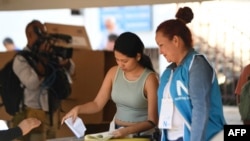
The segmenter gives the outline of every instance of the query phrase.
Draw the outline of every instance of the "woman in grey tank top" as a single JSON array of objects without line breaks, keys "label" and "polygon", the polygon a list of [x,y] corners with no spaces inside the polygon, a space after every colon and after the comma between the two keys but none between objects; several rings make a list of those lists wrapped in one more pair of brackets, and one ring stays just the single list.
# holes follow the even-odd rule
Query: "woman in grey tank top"
[{"label": "woman in grey tank top", "polygon": [[157,125],[158,121],[157,106],[157,89],[159,84],[157,75],[154,70],[152,63],[149,57],[143,53],[145,48],[143,43],[139,37],[135,34],[131,32],[124,32],[116,39],[114,47],[114,54],[117,64],[117,65],[110,68],[105,77],[101,87],[94,100],[74,107],[62,118],[61,123],[63,124],[65,119],[72,117],[74,121],[79,114],[93,114],[98,112],[102,110],[108,101],[111,99],[115,102],[117,111],[114,117],[114,122],[117,128],[112,131],[113,138],[119,138],[126,137],[130,135],[134,135],[146,131],[153,129]]}]

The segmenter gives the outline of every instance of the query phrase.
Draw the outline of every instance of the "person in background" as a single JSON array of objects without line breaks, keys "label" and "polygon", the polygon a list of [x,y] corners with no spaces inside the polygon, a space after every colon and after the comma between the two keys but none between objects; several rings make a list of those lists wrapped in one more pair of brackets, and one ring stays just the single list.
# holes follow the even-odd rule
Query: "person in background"
[{"label": "person in background", "polygon": [[125,137],[129,135],[138,136],[147,135],[151,135],[153,129],[158,122],[157,109],[157,97],[158,79],[157,75],[154,70],[152,63],[149,57],[143,53],[144,49],[144,45],[140,38],[135,34],[131,32],[124,32],[116,39],[114,47],[114,54],[117,64],[117,65],[110,68],[106,75],[99,91],[96,96],[94,100],[84,104],[76,106],[69,111],[61,120],[62,125],[67,118],[73,118],[73,122],[79,114],[93,114],[98,112],[102,110],[107,102],[112,99],[116,105],[117,110],[114,117],[115,130],[112,133],[114,138],[120,138]]},{"label": "person in background", "polygon": [[119,28],[116,21],[115,17],[113,17],[109,16],[111,17],[106,17],[104,20],[104,31],[102,31],[102,35],[99,47],[98,46],[98,50],[108,50],[108,51],[112,50],[114,46],[112,46],[112,42],[122,33],[121,29],[119,29]]},{"label": "person in background", "polygon": [[[187,7],[179,8],[176,14],[176,19],[167,20],[159,24],[156,30],[155,40],[159,47],[160,54],[162,54],[170,64],[163,73],[160,79],[160,83],[158,91],[158,100],[159,120],[158,126],[161,131],[161,141],[210,141],[218,133],[222,133],[225,124],[226,124],[223,113],[223,109],[221,93],[216,74],[214,69],[204,55],[202,55],[195,51],[193,47],[191,31],[186,25],[188,23],[193,19],[193,13],[191,8]],[[222,138],[220,140],[223,138],[223,134],[220,134]]]},{"label": "person in background", "polygon": [[114,34],[110,34],[108,37],[108,41],[106,46],[104,50],[111,51],[113,51],[114,47],[114,44],[116,40],[118,37],[118,35]]},{"label": "person in background", "polygon": [[236,100],[236,101],[237,106],[240,102],[240,96],[241,90],[244,84],[249,80],[250,74],[250,64],[246,65],[243,69],[237,82],[236,89],[235,88]]},{"label": "person in background", "polygon": [[0,139],[4,141],[10,141],[19,137],[23,136],[27,134],[33,129],[37,127],[41,124],[41,121],[35,118],[29,118],[22,120],[18,125],[18,126],[5,130],[0,130]]},{"label": "person in background", "polygon": [[[21,55],[16,55],[14,59],[13,65],[13,69],[15,73],[18,77],[21,82],[24,86],[24,108],[19,111],[13,118],[13,124],[16,125],[25,118],[32,117],[39,119],[42,122],[41,125],[22,138],[21,140],[36,141],[43,141],[47,139],[56,138],[56,133],[58,126],[57,124],[59,119],[58,114],[58,110],[53,111],[53,118],[49,107],[57,106],[58,103],[51,103],[55,105],[49,105],[50,101],[49,96],[49,86],[47,87],[45,82],[46,80],[46,72],[49,71],[47,66],[50,61],[51,57],[52,49],[46,40],[42,40],[43,38],[39,36],[47,35],[47,31],[44,24],[37,20],[34,20],[27,24],[26,28],[27,46],[22,50],[31,52],[33,56],[33,65],[29,64],[27,60]],[[58,58],[58,64],[62,65],[66,69],[69,74],[73,74],[75,66],[72,60],[68,59]]]},{"label": "person in background", "polygon": [[6,49],[6,51],[18,51],[19,49],[14,43],[14,42],[11,38],[7,37],[3,40],[3,44]]},{"label": "person in background", "polygon": [[[241,91],[244,85],[245,83],[246,85],[246,82],[250,80],[250,64],[249,64],[245,66],[242,71],[238,80],[235,91],[236,99],[236,104],[239,105],[240,101],[240,97]],[[243,120],[243,124],[248,125],[250,124],[250,121],[249,120],[245,120],[244,122]]]}]

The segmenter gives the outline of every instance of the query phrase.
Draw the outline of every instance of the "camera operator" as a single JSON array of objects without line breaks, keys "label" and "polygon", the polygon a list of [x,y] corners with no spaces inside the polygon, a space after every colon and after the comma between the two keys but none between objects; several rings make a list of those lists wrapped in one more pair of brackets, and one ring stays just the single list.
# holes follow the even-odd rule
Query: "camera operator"
[{"label": "camera operator", "polygon": [[18,125],[19,122],[25,118],[30,117],[34,117],[42,121],[42,124],[27,135],[20,139],[24,141],[44,141],[51,138],[56,138],[56,132],[58,125],[57,126],[59,117],[57,117],[56,111],[53,111],[53,123],[51,126],[51,118],[49,115],[50,112],[49,107],[49,96],[48,94],[49,90],[49,86],[44,86],[44,81],[47,80],[47,76],[53,71],[48,67],[54,63],[53,67],[63,67],[67,70],[68,74],[73,74],[75,66],[73,61],[69,58],[63,58],[59,56],[53,57],[53,49],[50,45],[49,40],[45,40],[42,35],[47,35],[46,27],[38,20],[34,20],[27,24],[26,28],[27,46],[22,50],[30,52],[29,57],[32,61],[32,63],[19,54],[15,56],[13,67],[14,71],[24,86],[24,98],[23,102],[24,108],[21,108],[20,111],[13,116],[13,126]]}]

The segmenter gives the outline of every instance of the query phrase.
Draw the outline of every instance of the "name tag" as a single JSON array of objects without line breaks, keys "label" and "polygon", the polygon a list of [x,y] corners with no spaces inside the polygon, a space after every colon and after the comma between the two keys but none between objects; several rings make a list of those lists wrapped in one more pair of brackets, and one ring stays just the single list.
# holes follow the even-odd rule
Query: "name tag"
[{"label": "name tag", "polygon": [[173,104],[173,100],[169,98],[164,98],[166,99],[162,99],[161,104],[161,108],[160,112],[159,123],[158,125],[160,129],[170,129],[172,128],[172,124],[173,110],[174,106]]}]

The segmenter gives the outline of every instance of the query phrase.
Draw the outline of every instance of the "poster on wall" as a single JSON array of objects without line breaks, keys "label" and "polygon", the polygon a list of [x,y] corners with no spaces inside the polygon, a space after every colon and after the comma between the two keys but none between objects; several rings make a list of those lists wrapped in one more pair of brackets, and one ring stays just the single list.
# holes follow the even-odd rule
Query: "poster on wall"
[{"label": "poster on wall", "polygon": [[105,22],[107,22],[107,20],[111,20],[119,29],[125,31],[144,32],[151,31],[152,29],[152,7],[148,5],[145,5],[141,6],[128,6],[116,7],[112,7],[100,8],[99,12],[100,14],[100,27],[101,31],[103,31],[107,29]]}]

